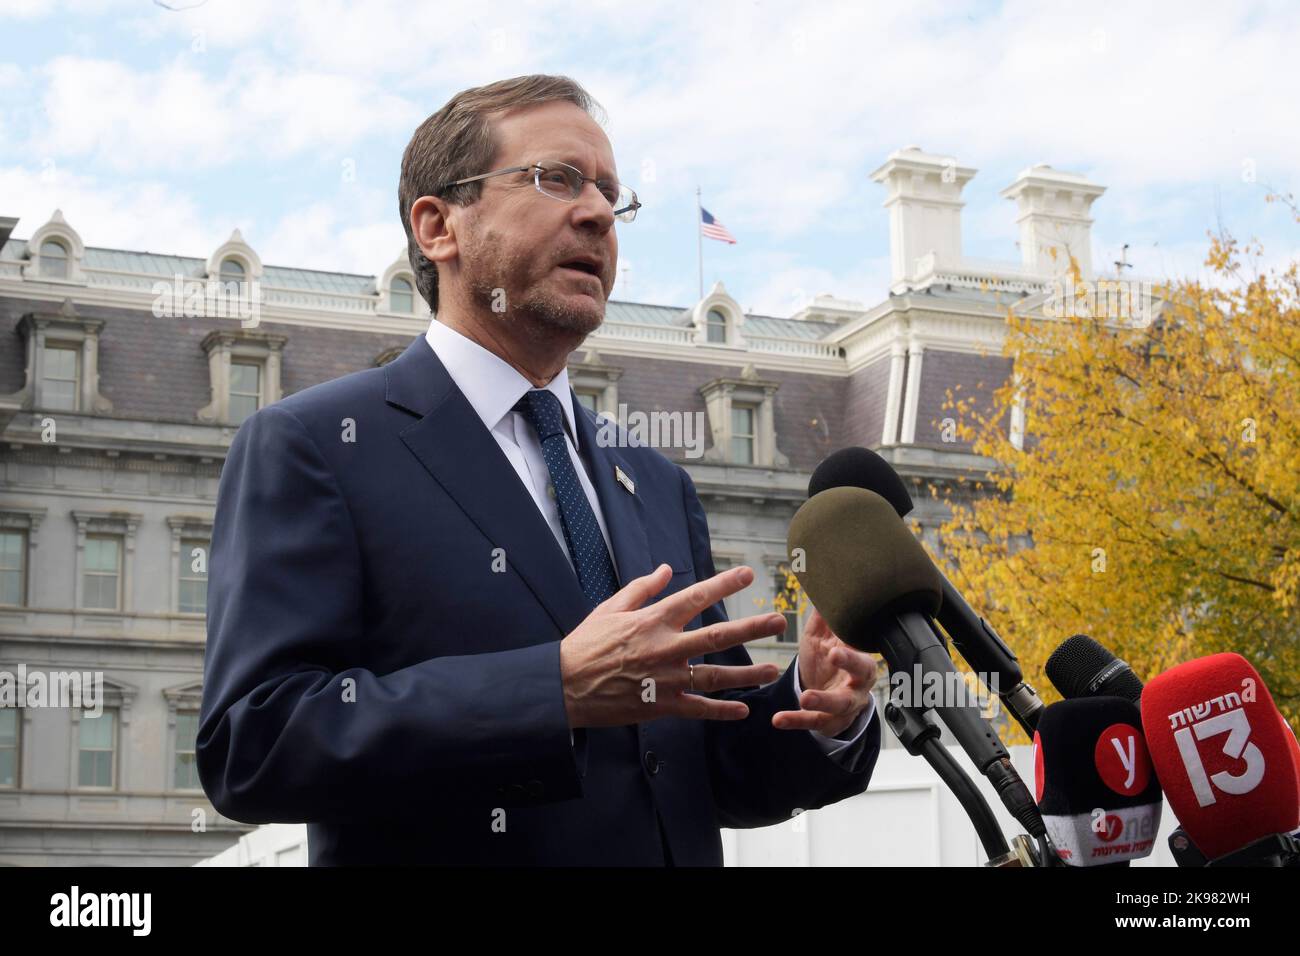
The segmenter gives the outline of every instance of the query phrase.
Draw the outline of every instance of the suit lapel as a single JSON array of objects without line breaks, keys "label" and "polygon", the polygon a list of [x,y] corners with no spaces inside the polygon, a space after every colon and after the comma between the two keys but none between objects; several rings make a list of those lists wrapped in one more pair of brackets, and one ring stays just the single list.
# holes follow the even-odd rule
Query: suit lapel
[{"label": "suit lapel", "polygon": [[[548,613],[562,635],[570,633],[590,612],[588,601],[550,529],[493,436],[455,384],[422,335],[386,368],[386,401],[423,417],[400,431],[401,440],[494,547],[503,548],[508,566],[518,573]],[[615,519],[606,512],[612,535],[618,523],[627,521],[626,512]],[[492,555],[483,555],[485,570]]]}]

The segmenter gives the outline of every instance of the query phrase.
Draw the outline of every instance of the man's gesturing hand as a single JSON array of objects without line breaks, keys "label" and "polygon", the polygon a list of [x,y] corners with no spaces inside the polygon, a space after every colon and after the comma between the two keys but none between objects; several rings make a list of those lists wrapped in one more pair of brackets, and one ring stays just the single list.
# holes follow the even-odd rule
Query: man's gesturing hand
[{"label": "man's gesturing hand", "polygon": [[727,666],[695,664],[692,694],[688,660],[785,631],[786,621],[780,614],[766,614],[683,632],[682,628],[704,609],[751,584],[754,572],[748,567],[733,568],[696,583],[648,607],[641,606],[665,587],[671,579],[671,567],[665,563],[649,574],[636,579],[598,606],[560,645],[560,662],[566,709],[571,727],[618,726],[669,716],[727,720],[745,719],[749,711],[744,702],[716,700],[700,695],[708,692],[754,686],[775,680],[781,670],[774,664]]},{"label": "man's gesturing hand", "polygon": [[814,730],[828,736],[835,736],[845,731],[868,705],[877,674],[877,666],[873,657],[848,645],[832,632],[828,623],[814,607],[800,637],[798,660],[800,683],[803,689],[799,711],[784,711],[773,715],[772,724],[779,729],[799,729]]}]

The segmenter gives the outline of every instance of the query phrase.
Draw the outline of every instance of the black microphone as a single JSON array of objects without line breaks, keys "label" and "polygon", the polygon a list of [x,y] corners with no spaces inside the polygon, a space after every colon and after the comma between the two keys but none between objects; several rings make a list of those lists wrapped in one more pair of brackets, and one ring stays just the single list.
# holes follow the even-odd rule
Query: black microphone
[{"label": "black microphone", "polygon": [[1095,640],[1085,635],[1077,634],[1062,642],[1049,658],[1045,667],[1048,678],[1065,699],[1095,696],[1119,696],[1136,704],[1140,703],[1143,686],[1128,664]]},{"label": "black microphone", "polygon": [[1035,795],[1054,847],[1065,864],[1082,867],[1121,865],[1151,854],[1160,822],[1162,795],[1142,730],[1141,714],[1136,704],[1122,698],[1105,696],[1060,701],[1044,708],[1034,739]]},{"label": "black microphone", "polygon": [[935,674],[944,690],[936,705],[928,701],[923,706],[936,711],[980,772],[991,782],[1007,809],[1036,839],[1047,832],[1031,795],[1012,765],[1005,747],[980,713],[929,620],[940,608],[943,577],[885,498],[859,487],[836,487],[817,493],[798,510],[789,527],[788,544],[792,569],[813,604],[838,636],[857,649],[883,654],[893,675]]},{"label": "black microphone", "polygon": [[[942,599],[935,618],[974,671],[988,675],[997,686],[991,687],[1028,734],[1032,734],[1044,705],[1035,689],[1025,681],[1016,655],[982,616],[976,613],[937,567]],[[814,471],[809,484],[809,498],[832,487],[855,487],[874,492],[886,500],[901,519],[911,512],[914,505],[902,479],[885,459],[868,449],[856,446],[839,450],[826,458]]]}]

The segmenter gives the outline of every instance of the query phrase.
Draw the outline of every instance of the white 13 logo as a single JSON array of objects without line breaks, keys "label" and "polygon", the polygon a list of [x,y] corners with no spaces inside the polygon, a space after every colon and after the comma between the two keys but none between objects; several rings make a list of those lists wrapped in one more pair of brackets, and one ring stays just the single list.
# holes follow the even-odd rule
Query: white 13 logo
[{"label": "white 13 logo", "polygon": [[[1230,795],[1241,795],[1251,792],[1262,780],[1266,769],[1262,753],[1255,744],[1246,742],[1251,730],[1247,714],[1240,708],[1202,720],[1191,727],[1180,728],[1173,733],[1199,805],[1205,807],[1216,803],[1214,787]],[[1223,771],[1207,776],[1195,741],[1224,733],[1228,735],[1221,751],[1232,759],[1244,759],[1246,765],[1242,773],[1236,775]]]}]

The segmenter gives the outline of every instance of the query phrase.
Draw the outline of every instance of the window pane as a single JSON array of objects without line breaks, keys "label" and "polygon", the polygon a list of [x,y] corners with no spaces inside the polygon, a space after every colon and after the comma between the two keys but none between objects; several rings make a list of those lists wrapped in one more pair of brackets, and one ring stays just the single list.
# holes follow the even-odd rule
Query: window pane
[{"label": "window pane", "polygon": [[736,437],[752,437],[754,433],[753,424],[753,416],[754,412],[752,408],[732,406],[732,434]]},{"label": "window pane", "polygon": [[206,610],[208,541],[203,539],[186,539],[181,543],[178,598],[178,611],[184,613],[201,613]]},{"label": "window pane", "polygon": [[79,365],[79,350],[68,348],[47,346],[44,350],[44,367],[42,383],[42,407],[58,410],[77,410],[77,384]]},{"label": "window pane", "polygon": [[195,749],[199,719],[198,712],[186,711],[177,713],[176,734],[176,755],[174,786],[179,789],[201,789],[195,758]]},{"label": "window pane", "polygon": [[260,377],[261,367],[255,364],[243,363],[232,363],[230,371],[230,419],[236,424],[241,423],[260,407]]},{"label": "window pane", "polygon": [[41,274],[48,276],[60,278],[67,278],[68,271],[67,252],[63,245],[50,239],[41,245]]},{"label": "window pane", "polygon": [[47,381],[42,391],[42,404],[46,409],[76,411],[76,390],[75,383],[58,381]]},{"label": "window pane", "polygon": [[111,731],[113,720],[112,712],[104,711],[99,717],[83,717],[80,722],[79,737],[81,749],[86,750],[106,749],[111,741]]},{"label": "window pane", "polygon": [[23,532],[6,531],[0,533],[0,604],[19,605],[24,604],[25,584],[25,561],[26,557],[25,536]]},{"label": "window pane", "polygon": [[98,572],[116,573],[118,569],[118,561],[119,555],[118,542],[115,538],[87,537],[85,545],[85,566],[87,571]]},{"label": "window pane", "polygon": [[597,395],[585,392],[576,392],[580,404],[584,407],[594,412],[597,410]]},{"label": "window pane", "polygon": [[753,464],[753,458],[752,439],[746,438],[739,438],[733,437],[731,443],[732,452],[731,459],[734,463],[745,464]]},{"label": "window pane", "polygon": [[12,708],[0,709],[0,787],[15,787],[17,782],[17,744],[18,712]]},{"label": "window pane", "polygon": [[93,752],[81,751],[79,755],[79,761],[78,784],[81,786],[89,786],[94,785],[94,767]]},{"label": "window pane", "polygon": [[230,372],[231,378],[231,392],[256,395],[259,391],[260,368],[258,365],[243,363],[232,363]]},{"label": "window pane", "polygon": [[258,404],[256,397],[231,394],[230,402],[230,421],[236,425],[241,424],[257,410]]},{"label": "window pane", "polygon": [[46,347],[45,352],[45,373],[48,378],[67,380],[73,380],[76,376],[78,352],[72,349],[57,347]]},{"label": "window pane", "polygon": [[106,710],[98,717],[82,717],[79,723],[78,785],[108,787],[113,785],[112,773],[115,742],[115,711]]},{"label": "window pane", "polygon": [[390,285],[390,307],[393,312],[412,312],[414,303],[412,287],[408,281],[402,278],[395,278]]},{"label": "window pane", "polygon": [[94,575],[86,577],[85,588],[85,600],[84,607],[92,609],[117,610],[117,581],[116,576]]},{"label": "window pane", "polygon": [[720,342],[726,343],[726,321],[724,316],[719,312],[715,310],[711,310],[708,314],[707,319],[707,341],[711,343]]}]

